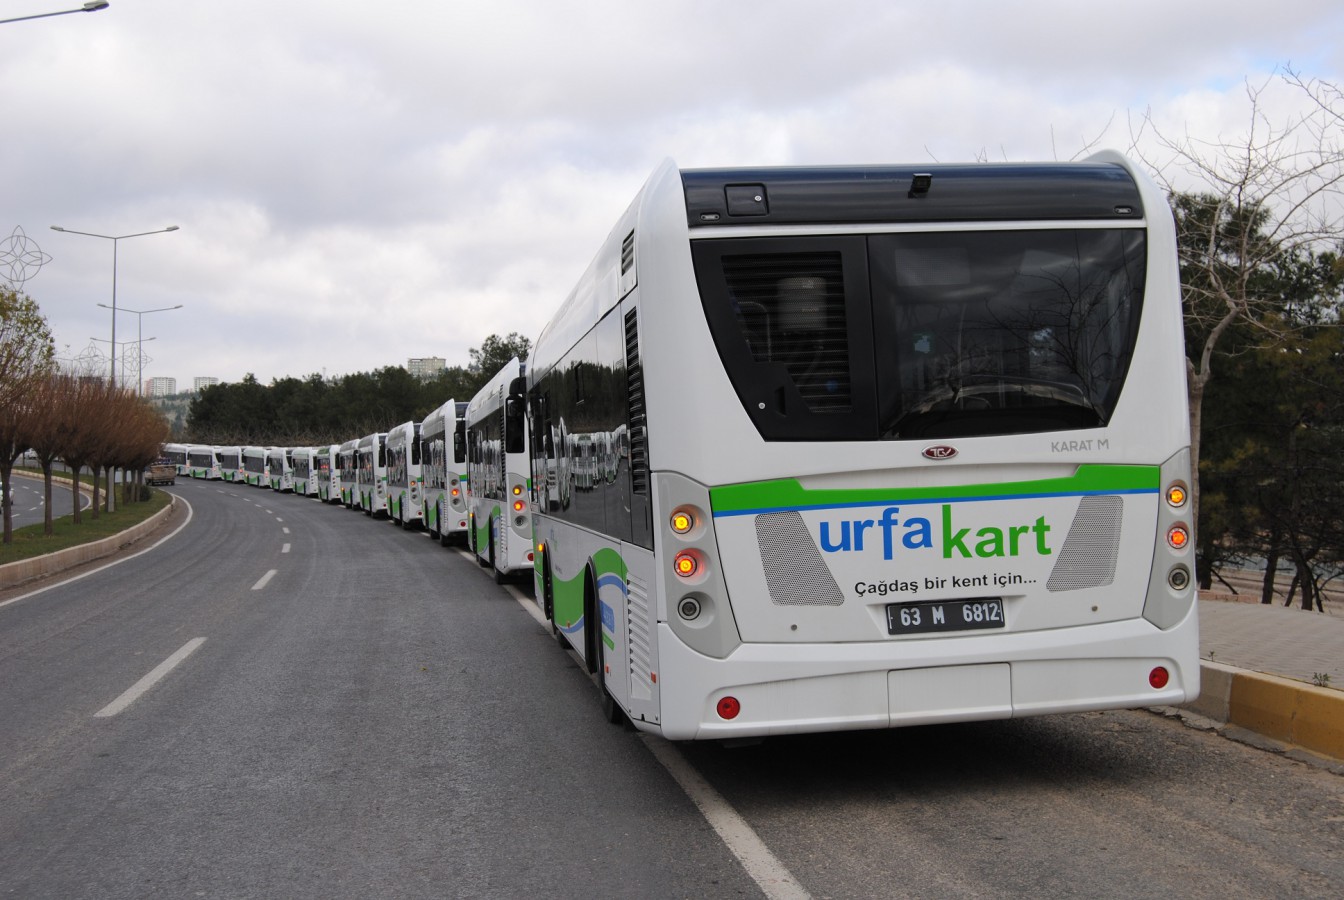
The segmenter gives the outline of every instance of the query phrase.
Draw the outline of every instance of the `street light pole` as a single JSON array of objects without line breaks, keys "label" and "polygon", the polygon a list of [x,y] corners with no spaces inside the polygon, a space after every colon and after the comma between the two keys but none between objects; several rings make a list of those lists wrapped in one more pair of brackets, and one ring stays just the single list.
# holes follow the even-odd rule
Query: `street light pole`
[{"label": "street light pole", "polygon": [[[111,240],[113,244],[112,316],[110,352],[111,357],[110,376],[110,385],[115,388],[116,384],[116,295],[117,273],[117,247],[120,240],[136,237],[169,232],[178,230],[180,226],[174,225],[160,229],[124,235],[109,235],[78,231],[54,225],[50,229],[60,232]],[[115,472],[109,472],[108,495],[108,512],[115,511],[113,484],[115,479]]]},{"label": "street light pole", "polygon": [[116,307],[118,242],[123,239],[175,231],[180,229],[175,225],[161,229],[131,234],[114,236],[73,230],[53,225],[51,229],[59,232],[107,239],[113,241],[112,303],[110,307],[112,313],[111,336],[111,357],[110,376],[112,385],[116,385]]},{"label": "street light pole", "polygon": [[[169,311],[183,308],[183,304],[178,304],[174,306],[145,310],[135,310],[123,307],[118,311],[137,314],[137,344],[142,344],[142,325],[143,315],[163,311]],[[143,356],[141,352],[138,358],[137,389],[137,396],[143,396]],[[114,315],[117,310],[99,302],[98,307],[113,309]]]},{"label": "street light pole", "polygon": [[0,19],[0,24],[83,12],[92,12],[108,8],[111,4],[106,0],[88,0],[80,8],[4,19]]}]

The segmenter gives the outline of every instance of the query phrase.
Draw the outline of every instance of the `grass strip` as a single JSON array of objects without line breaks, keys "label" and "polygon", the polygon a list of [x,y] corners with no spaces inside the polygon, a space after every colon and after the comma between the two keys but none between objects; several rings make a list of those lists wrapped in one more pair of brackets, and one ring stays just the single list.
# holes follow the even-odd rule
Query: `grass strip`
[{"label": "grass strip", "polygon": [[70,513],[53,520],[53,535],[45,535],[43,522],[15,529],[12,544],[0,544],[0,564],[28,559],[110,537],[141,523],[168,505],[171,496],[166,492],[152,488],[151,498],[146,501],[122,503],[119,496],[116,512],[102,512],[97,519],[93,519],[91,510],[87,509],[82,512],[82,523],[76,526]]}]

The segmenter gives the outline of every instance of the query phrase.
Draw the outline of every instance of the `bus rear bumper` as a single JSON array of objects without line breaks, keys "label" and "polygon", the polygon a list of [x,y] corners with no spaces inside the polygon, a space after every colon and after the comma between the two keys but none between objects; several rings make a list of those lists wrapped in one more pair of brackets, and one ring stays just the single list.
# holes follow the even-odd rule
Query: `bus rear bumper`
[{"label": "bus rear bumper", "polygon": [[[743,644],[726,660],[710,659],[687,648],[664,626],[660,626],[661,735],[671,740],[718,739],[1024,717],[1042,714],[1177,705],[1193,700],[1199,693],[1198,636],[1193,619],[1164,633],[1142,619],[1071,629],[996,635],[992,650],[980,636],[851,644]],[[730,720],[720,713],[720,703],[729,697],[738,711]]]}]

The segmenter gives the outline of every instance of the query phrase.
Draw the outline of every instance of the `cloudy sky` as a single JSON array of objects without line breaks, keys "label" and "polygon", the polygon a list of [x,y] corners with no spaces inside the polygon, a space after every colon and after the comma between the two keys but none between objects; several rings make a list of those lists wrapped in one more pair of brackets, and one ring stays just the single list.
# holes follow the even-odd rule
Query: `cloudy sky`
[{"label": "cloudy sky", "polygon": [[[656,163],[668,156],[684,167],[1071,158],[1089,144],[1125,151],[1145,110],[1167,132],[1232,137],[1247,126],[1246,84],[1262,85],[1285,65],[1333,82],[1344,82],[1344,4],[1336,0],[1186,0],[962,2],[747,0],[488,0],[113,0],[106,10],[0,25],[0,251],[17,227],[49,260],[22,285],[46,313],[63,358],[107,357],[114,242],[52,231],[51,227],[122,236],[177,225],[181,230],[117,241],[117,305],[141,311],[183,304],[177,311],[118,316],[117,341],[146,337],[144,377],[259,379],[366,371],[427,355],[466,365],[467,351],[492,333],[535,336]],[[78,7],[82,0],[0,0],[0,19]],[[1288,116],[1296,97],[1270,84],[1265,108]]]}]

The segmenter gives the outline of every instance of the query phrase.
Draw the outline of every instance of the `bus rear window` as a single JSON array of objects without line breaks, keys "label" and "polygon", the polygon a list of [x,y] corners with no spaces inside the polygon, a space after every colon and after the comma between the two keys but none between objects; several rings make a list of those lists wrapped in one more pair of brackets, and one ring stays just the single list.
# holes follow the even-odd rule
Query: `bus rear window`
[{"label": "bus rear window", "polygon": [[1054,229],[885,234],[872,236],[718,240],[693,242],[696,271],[706,315],[722,360],[745,409],[765,438],[777,440],[866,440],[980,436],[1100,427],[1110,420],[1127,372],[1142,304],[1146,258],[1142,229]]}]

